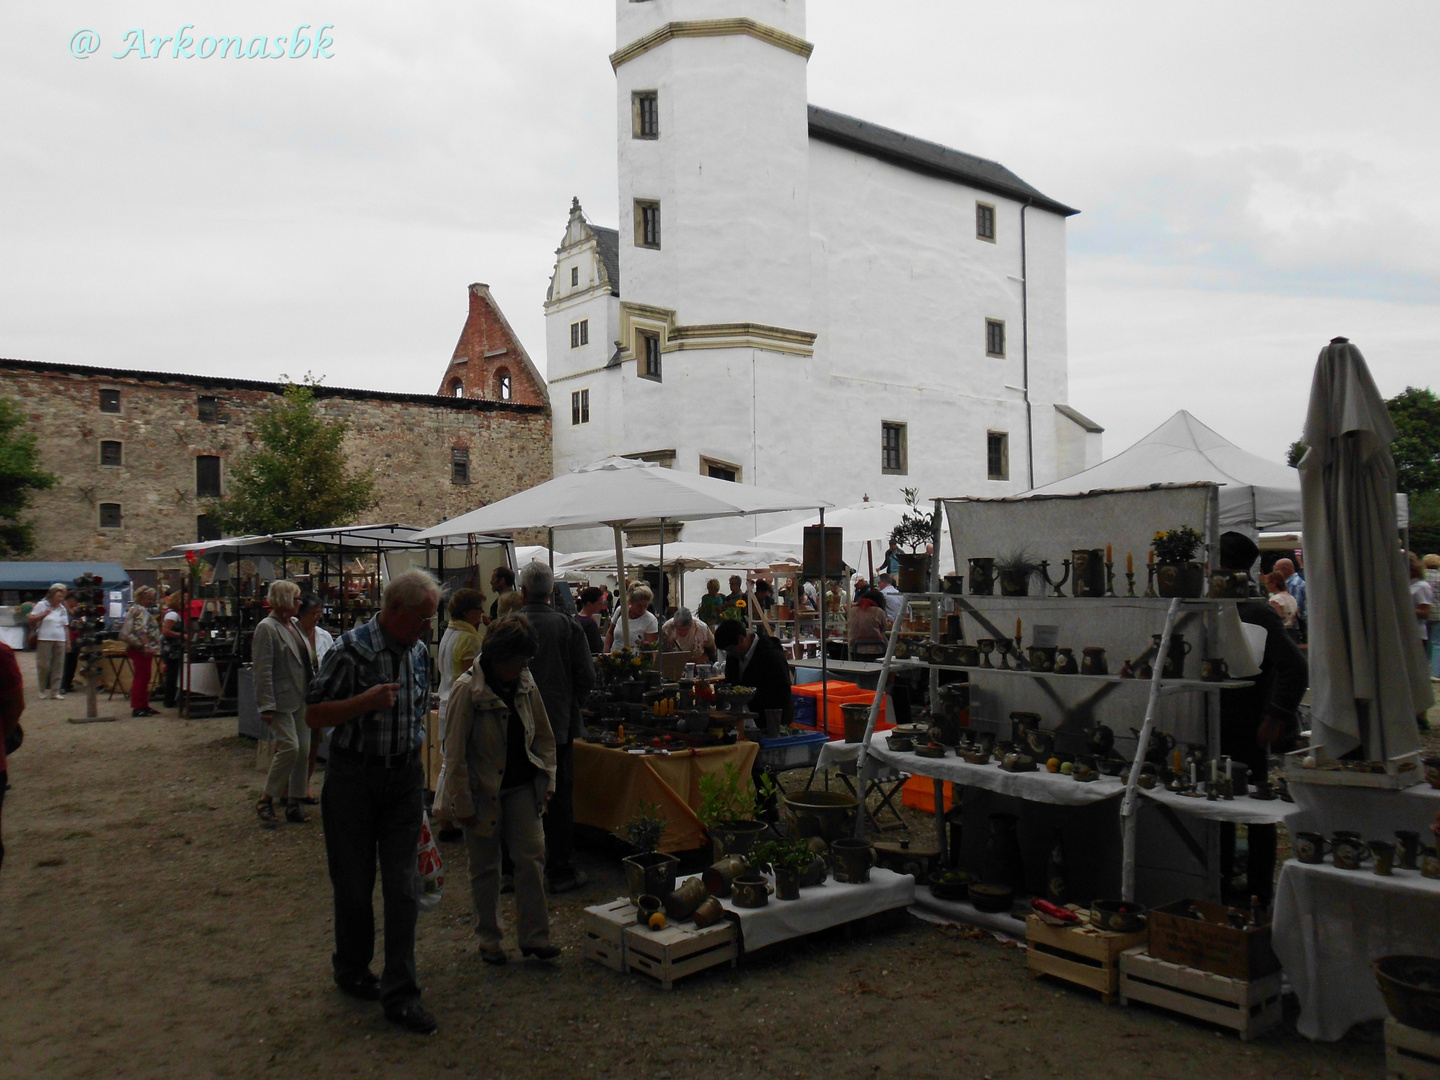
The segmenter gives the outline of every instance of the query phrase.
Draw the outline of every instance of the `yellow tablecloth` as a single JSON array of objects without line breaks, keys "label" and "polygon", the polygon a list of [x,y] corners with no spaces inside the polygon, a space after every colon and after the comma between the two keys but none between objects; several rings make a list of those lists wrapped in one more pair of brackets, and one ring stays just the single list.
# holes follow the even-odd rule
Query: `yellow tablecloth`
[{"label": "yellow tablecloth", "polygon": [[702,774],[723,774],[726,766],[735,767],[748,785],[759,744],[752,742],[668,754],[634,754],[578,740],[575,745],[574,821],[622,835],[624,827],[637,815],[640,802],[657,804],[668,821],[658,849],[667,852],[694,849],[706,843],[703,828],[695,812],[700,802],[699,782]]}]

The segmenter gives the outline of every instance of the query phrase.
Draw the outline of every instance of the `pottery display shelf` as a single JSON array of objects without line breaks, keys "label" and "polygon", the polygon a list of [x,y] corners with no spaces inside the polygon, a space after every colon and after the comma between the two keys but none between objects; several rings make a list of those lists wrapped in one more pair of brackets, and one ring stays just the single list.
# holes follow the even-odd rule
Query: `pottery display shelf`
[{"label": "pottery display shelf", "polygon": [[1222,798],[1214,800],[1178,794],[1157,786],[1151,789],[1137,788],[1139,795],[1178,811],[1211,820],[1241,824],[1273,824],[1284,823],[1301,812],[1296,805],[1279,799],[1261,800],[1246,796],[1226,800]]},{"label": "pottery display shelf", "polygon": [[870,881],[860,884],[840,883],[830,877],[820,886],[801,887],[799,900],[779,900],[772,894],[764,906],[757,908],[737,908],[730,897],[721,899],[727,917],[738,926],[740,953],[751,953],[770,945],[884,913],[908,908],[915,902],[916,888],[913,876],[875,867],[870,870]]},{"label": "pottery display shelf", "polygon": [[1035,802],[1074,806],[1085,805],[1116,797],[1125,791],[1122,778],[1101,776],[1090,782],[1080,782],[1062,773],[1051,773],[1042,768],[1032,772],[1008,772],[994,762],[982,765],[972,764],[950,752],[943,758],[925,758],[913,752],[895,752],[888,749],[882,738],[872,741],[866,756],[898,771],[1008,795]]},{"label": "pottery display shelf", "polygon": [[[979,665],[967,666],[927,663],[922,660],[893,660],[891,671],[920,670],[931,669],[1048,680],[1053,679],[1065,683],[1123,683],[1135,685],[1149,691],[1152,680],[1114,675],[1060,674],[1049,672]],[[1254,683],[1248,680],[1209,681],[1196,679],[1171,679],[1161,678],[1160,683],[1162,696],[1186,692],[1202,691],[1206,692],[1249,687]]]}]

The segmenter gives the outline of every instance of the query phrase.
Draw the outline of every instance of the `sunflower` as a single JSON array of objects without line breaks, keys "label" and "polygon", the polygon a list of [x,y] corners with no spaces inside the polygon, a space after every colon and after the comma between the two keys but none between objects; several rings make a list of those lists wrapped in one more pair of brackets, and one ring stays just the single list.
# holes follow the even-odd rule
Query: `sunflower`
[{"label": "sunflower", "polygon": [[747,605],[746,601],[742,599],[737,600],[735,605],[737,609],[745,609]]}]

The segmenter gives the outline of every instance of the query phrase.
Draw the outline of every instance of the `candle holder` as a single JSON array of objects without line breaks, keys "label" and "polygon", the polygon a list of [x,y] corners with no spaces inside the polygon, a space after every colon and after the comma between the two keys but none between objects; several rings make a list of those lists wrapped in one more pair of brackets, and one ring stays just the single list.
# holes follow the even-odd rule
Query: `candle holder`
[{"label": "candle holder", "polygon": [[983,669],[988,669],[993,667],[990,661],[990,654],[995,649],[996,643],[995,639],[985,638],[978,638],[976,644],[981,657],[980,667]]},{"label": "candle holder", "polygon": [[1053,588],[1055,597],[1064,597],[1062,587],[1069,578],[1071,567],[1071,560],[1067,558],[1062,561],[1064,571],[1058,582],[1050,581],[1048,574],[1048,560],[1041,560],[1040,564],[1042,576],[1047,585]]},{"label": "candle holder", "polygon": [[1115,597],[1114,587],[1115,577],[1113,560],[1105,562],[1106,580],[1106,589],[1104,595],[1108,597]]},{"label": "candle holder", "polygon": [[1154,598],[1159,596],[1154,587],[1155,578],[1157,567],[1153,564],[1147,564],[1148,577],[1147,586],[1144,595],[1147,598]]},{"label": "candle holder", "polygon": [[1134,580],[1135,576],[1133,572],[1127,572],[1125,576],[1127,580],[1127,597],[1136,597]]}]

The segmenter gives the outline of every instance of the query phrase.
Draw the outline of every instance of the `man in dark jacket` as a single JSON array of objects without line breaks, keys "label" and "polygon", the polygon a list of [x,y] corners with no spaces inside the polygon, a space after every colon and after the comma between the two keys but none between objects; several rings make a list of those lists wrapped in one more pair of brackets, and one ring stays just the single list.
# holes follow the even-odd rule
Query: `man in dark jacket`
[{"label": "man in dark jacket", "polygon": [[782,713],[781,723],[788,726],[793,720],[790,668],[781,646],[776,640],[755,630],[748,630],[735,620],[724,619],[714,633],[716,647],[726,652],[726,680],[733,685],[755,687],[755,692],[747,708],[763,718],[764,709],[780,709]]},{"label": "man in dark jacket", "polygon": [[[1298,706],[1308,686],[1308,663],[1272,607],[1262,598],[1238,603],[1240,622],[1265,629],[1265,646],[1259,673],[1248,688],[1220,691],[1221,752],[1248,766],[1252,777],[1258,780],[1268,777],[1268,755],[1294,748],[1299,732]],[[1277,848],[1277,827],[1272,824],[1250,824],[1246,890],[1268,908],[1273,894],[1273,879]],[[1243,533],[1227,532],[1221,538],[1221,561],[1223,568],[1250,571],[1259,555],[1258,545]],[[1235,826],[1222,824],[1221,842],[1222,882],[1228,882],[1235,857]],[[1237,900],[1248,900],[1248,896],[1235,896]]]},{"label": "man in dark jacket", "polygon": [[521,611],[529,620],[539,641],[539,650],[528,667],[540,691],[554,733],[556,745],[556,789],[543,820],[547,848],[546,865],[547,890],[551,895],[570,891],[586,884],[589,876],[572,868],[573,834],[574,739],[584,733],[580,707],[594,684],[594,664],[584,630],[574,618],[553,609],[554,573],[544,563],[532,562],[521,570],[520,583],[525,602]]}]

